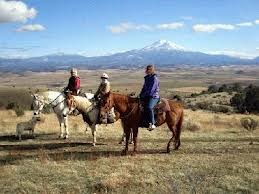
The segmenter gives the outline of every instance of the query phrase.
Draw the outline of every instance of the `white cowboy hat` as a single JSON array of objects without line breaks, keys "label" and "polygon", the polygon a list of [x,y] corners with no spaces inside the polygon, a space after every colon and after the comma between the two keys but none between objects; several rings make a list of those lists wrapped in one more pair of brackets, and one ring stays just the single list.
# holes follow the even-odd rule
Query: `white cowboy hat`
[{"label": "white cowboy hat", "polygon": [[104,73],[103,73],[101,77],[101,78],[108,79],[109,79],[109,78],[108,74]]}]

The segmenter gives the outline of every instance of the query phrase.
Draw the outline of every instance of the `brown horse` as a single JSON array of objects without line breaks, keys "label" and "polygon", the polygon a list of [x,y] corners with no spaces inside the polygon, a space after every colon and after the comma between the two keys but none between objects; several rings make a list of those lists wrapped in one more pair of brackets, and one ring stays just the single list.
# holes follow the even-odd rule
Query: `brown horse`
[{"label": "brown horse", "polygon": [[[128,151],[128,146],[131,129],[132,129],[133,135],[134,149],[133,154],[137,153],[137,149],[138,139],[137,141],[139,124],[141,120],[142,116],[141,108],[139,104],[139,98],[134,98],[124,95],[111,92],[105,95],[104,95],[102,100],[101,107],[101,116],[106,114],[112,107],[119,113],[123,128],[126,135],[126,143],[125,148],[121,154],[126,155]],[[169,109],[162,112],[158,112],[156,126],[159,126],[167,122],[168,127],[172,132],[172,136],[167,145],[167,152],[170,153],[170,144],[174,139],[174,147],[176,151],[180,145],[180,138],[181,130],[183,119],[183,106],[179,102],[168,100],[166,100],[168,108]]]}]

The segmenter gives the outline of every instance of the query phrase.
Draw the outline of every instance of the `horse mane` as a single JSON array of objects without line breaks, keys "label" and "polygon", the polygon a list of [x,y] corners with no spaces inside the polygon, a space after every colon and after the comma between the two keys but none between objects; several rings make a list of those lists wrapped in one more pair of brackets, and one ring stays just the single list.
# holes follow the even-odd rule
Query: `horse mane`
[{"label": "horse mane", "polygon": [[86,112],[89,107],[91,106],[91,102],[85,97],[79,96],[73,96],[74,99],[76,103],[76,108],[81,111]]},{"label": "horse mane", "polygon": [[43,91],[45,92],[41,92],[37,93],[38,95],[44,97],[44,99],[50,99],[50,96],[53,96],[58,97],[61,93],[62,92],[54,91]]},{"label": "horse mane", "polygon": [[139,101],[139,99],[135,97],[136,98],[128,96],[124,94],[116,93],[111,93],[115,98],[116,96],[116,101],[119,103],[123,102],[132,103],[138,103]]}]

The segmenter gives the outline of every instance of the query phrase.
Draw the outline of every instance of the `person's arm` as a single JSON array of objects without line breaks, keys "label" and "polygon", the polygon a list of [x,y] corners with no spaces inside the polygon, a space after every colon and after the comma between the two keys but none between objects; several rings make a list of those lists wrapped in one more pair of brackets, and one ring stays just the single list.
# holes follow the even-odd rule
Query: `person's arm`
[{"label": "person's arm", "polygon": [[155,95],[153,94],[159,90],[159,82],[157,77],[155,75],[154,77],[152,87],[150,89],[149,95],[151,96]]},{"label": "person's arm", "polygon": [[145,97],[146,89],[146,83],[144,82],[142,89],[140,93],[140,98],[144,98]]},{"label": "person's arm", "polygon": [[80,78],[78,76],[75,80],[75,87],[74,87],[77,92],[80,88]]},{"label": "person's arm", "polygon": [[110,87],[111,89],[110,83],[109,81],[106,85],[104,93],[106,94],[106,93],[110,92]]},{"label": "person's arm", "polygon": [[100,92],[101,86],[100,84],[97,90],[94,95],[95,100],[96,99]]}]

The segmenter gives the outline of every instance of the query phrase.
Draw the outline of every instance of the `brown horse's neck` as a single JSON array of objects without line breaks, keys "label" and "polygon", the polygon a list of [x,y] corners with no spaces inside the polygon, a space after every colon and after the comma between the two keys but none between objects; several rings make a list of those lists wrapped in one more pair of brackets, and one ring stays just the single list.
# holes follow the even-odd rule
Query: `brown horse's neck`
[{"label": "brown horse's neck", "polygon": [[137,105],[138,107],[138,100],[134,98],[132,98],[128,96],[121,94],[112,93],[113,97],[114,106],[115,110],[119,112],[121,116],[124,116],[131,113],[129,112],[132,111],[134,107],[134,110]]}]

